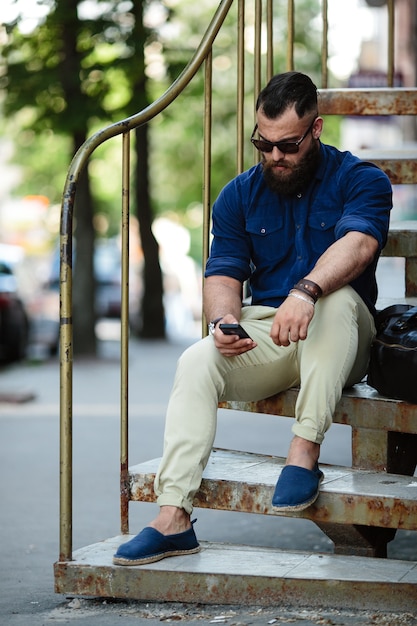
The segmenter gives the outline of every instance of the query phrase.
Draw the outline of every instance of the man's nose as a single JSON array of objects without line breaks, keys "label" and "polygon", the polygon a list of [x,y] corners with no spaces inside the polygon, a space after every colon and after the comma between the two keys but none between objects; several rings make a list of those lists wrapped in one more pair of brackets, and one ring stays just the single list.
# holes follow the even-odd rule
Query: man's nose
[{"label": "man's nose", "polygon": [[273,148],[272,153],[272,157],[274,161],[279,161],[284,155],[285,157],[285,153],[283,152],[275,145]]}]

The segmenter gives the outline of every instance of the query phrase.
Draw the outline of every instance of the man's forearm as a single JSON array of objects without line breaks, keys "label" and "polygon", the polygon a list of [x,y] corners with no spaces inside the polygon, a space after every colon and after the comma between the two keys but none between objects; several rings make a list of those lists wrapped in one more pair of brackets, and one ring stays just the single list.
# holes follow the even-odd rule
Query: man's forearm
[{"label": "man's forearm", "polygon": [[349,283],[356,278],[361,275],[366,268],[372,261],[378,249],[378,243],[373,237],[354,231],[348,233],[342,238],[334,243],[318,260],[314,268],[304,278],[308,279],[318,284],[321,288],[324,295],[333,292]]},{"label": "man's forearm", "polygon": [[204,313],[207,321],[213,320],[226,315],[231,314],[239,322],[242,303],[241,295],[242,289],[240,282],[232,278],[221,276],[212,276],[205,279],[203,294],[203,299]]}]

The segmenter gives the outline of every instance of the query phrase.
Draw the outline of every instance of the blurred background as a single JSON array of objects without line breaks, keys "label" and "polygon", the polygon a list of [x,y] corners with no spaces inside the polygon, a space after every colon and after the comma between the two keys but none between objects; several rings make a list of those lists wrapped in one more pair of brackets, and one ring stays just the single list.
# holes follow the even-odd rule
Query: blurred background
[{"label": "blurred background", "polygon": [[[201,39],[202,25],[207,25],[218,4],[212,0],[138,0],[1,0],[0,17],[0,360],[5,363],[25,359],[44,359],[57,354],[59,303],[59,237],[61,197],[69,164],[76,151],[93,132],[137,112],[159,97],[183,69]],[[146,339],[195,338],[201,335],[202,195],[202,76],[197,76],[184,94],[156,121],[137,130],[132,156],[135,160],[132,177],[132,211],[130,229],[130,293],[129,316],[132,335]],[[120,260],[121,185],[120,141],[108,142],[94,153],[81,183],[74,215],[74,347],[77,354],[95,354],[100,337],[119,333],[121,265]],[[387,31],[387,9],[385,0],[329,0],[329,87],[386,86]],[[236,15],[232,14],[216,41],[214,99],[218,105],[213,128],[212,198],[235,173],[235,103],[231,85],[235,85],[236,65],[231,52]],[[416,120],[407,118],[332,118],[326,119],[323,141],[356,152],[370,148],[416,150]],[[320,87],[320,0],[299,0],[296,13],[296,68],[309,73]],[[407,87],[416,85],[416,1],[396,0],[396,85]],[[395,189],[394,220],[416,219],[416,190],[414,184]],[[274,63],[277,72],[285,70],[286,3],[276,3],[273,20],[278,43]],[[381,267],[392,289],[402,291],[395,278],[399,260],[383,260]],[[254,162],[249,140],[254,118],[252,93],[247,108],[248,146],[246,168]],[[253,14],[246,13],[248,42],[253,32]]]}]

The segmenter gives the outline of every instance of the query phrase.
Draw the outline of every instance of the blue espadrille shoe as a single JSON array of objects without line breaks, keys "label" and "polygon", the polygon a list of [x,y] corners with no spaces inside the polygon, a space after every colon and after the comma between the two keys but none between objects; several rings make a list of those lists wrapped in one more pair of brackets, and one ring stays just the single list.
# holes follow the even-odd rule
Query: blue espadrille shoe
[{"label": "blue espadrille shoe", "polygon": [[181,533],[168,535],[164,535],[152,527],[146,527],[137,535],[129,541],[120,546],[113,558],[113,563],[119,565],[140,565],[155,562],[167,557],[191,554],[199,552],[200,548],[192,525],[191,528]]},{"label": "blue espadrille shoe", "polygon": [[316,463],[315,467],[311,470],[297,466],[291,465],[284,466],[277,482],[272,500],[272,509],[278,512],[300,511],[308,507],[315,502],[318,497],[320,484],[325,476]]}]

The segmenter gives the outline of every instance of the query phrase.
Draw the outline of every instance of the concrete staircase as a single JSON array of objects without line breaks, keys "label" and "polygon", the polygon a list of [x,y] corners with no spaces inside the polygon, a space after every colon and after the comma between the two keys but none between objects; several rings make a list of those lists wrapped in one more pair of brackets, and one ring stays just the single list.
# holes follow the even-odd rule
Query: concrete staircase
[{"label": "concrete staircase", "polygon": [[[138,567],[119,567],[112,565],[112,557],[119,544],[127,540],[130,536],[118,536],[74,552],[72,562],[56,564],[56,591],[75,594],[159,601],[197,602],[219,604],[258,604],[264,606],[286,604],[322,607],[361,609],[377,606],[378,610],[401,611],[417,610],[417,563],[345,554],[324,554],[202,542],[200,554],[168,559],[154,564]],[[368,470],[321,465],[325,475],[320,495],[315,504],[297,515],[312,520],[325,528],[327,524],[338,525],[341,530],[355,525],[376,528],[417,530],[417,478]],[[195,500],[196,507],[272,515],[271,500],[276,481],[285,459],[229,450],[215,449],[212,453],[199,491]],[[154,501],[153,482],[159,459],[130,467],[131,500]]]}]

